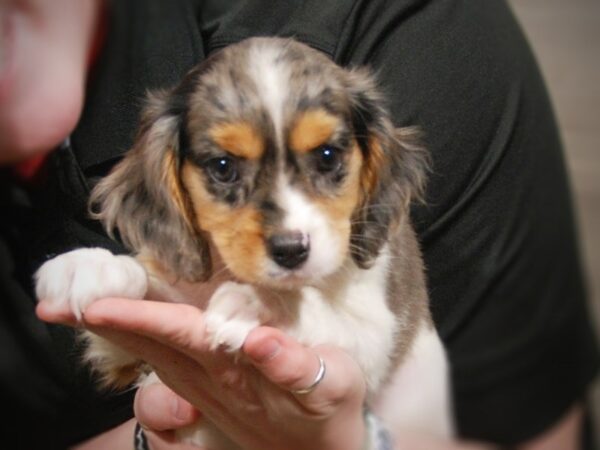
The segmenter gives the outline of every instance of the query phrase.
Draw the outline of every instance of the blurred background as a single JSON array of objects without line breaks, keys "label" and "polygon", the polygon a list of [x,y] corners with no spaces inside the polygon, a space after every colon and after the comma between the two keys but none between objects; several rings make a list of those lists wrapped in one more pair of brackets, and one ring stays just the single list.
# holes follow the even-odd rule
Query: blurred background
[{"label": "blurred background", "polygon": [[[596,329],[600,331],[600,0],[508,0],[525,32],[536,55],[547,84],[561,130],[572,187],[580,235],[580,244],[586,268],[590,295],[590,312],[594,317]],[[594,392],[596,430],[600,438],[600,379]]]}]

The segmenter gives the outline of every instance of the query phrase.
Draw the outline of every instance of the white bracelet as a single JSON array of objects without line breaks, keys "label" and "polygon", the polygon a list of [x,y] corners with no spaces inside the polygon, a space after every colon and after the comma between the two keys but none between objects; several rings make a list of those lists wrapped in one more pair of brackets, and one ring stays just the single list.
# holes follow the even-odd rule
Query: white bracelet
[{"label": "white bracelet", "polygon": [[149,450],[148,442],[145,434],[144,430],[138,422],[136,422],[134,433],[134,450]]},{"label": "white bracelet", "polygon": [[379,418],[373,414],[370,410],[366,409],[364,413],[364,419],[366,428],[365,439],[363,446],[363,450],[393,450],[393,443],[389,432]]}]

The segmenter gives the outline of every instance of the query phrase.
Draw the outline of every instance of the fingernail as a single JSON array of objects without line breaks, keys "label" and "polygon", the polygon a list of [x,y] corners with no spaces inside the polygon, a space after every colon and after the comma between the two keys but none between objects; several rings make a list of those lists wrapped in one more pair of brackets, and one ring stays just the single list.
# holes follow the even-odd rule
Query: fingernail
[{"label": "fingernail", "polygon": [[279,342],[275,339],[271,338],[255,349],[254,348],[251,355],[250,355],[252,359],[259,363],[263,363],[268,361],[277,355],[281,347]]},{"label": "fingernail", "polygon": [[173,397],[171,401],[171,407],[173,415],[175,418],[181,421],[185,421],[189,418],[188,417],[186,409],[182,407],[181,403],[178,398],[174,397]]}]

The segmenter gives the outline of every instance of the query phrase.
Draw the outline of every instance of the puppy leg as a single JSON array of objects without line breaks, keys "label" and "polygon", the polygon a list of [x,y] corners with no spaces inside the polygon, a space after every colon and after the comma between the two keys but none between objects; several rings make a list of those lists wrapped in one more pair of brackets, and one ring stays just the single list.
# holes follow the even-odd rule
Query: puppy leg
[{"label": "puppy leg", "polygon": [[449,370],[446,355],[440,339],[436,331],[430,325],[423,325],[417,334],[413,347],[395,373],[390,381],[378,395],[374,407],[375,412],[393,429],[404,429],[408,432],[418,432],[437,437],[447,438],[453,436],[454,426],[452,418],[452,406],[449,381]]},{"label": "puppy leg", "polygon": [[81,320],[83,312],[87,306],[97,299],[116,296],[128,298],[143,298],[147,290],[147,276],[143,267],[133,257],[121,255],[114,255],[107,250],[99,248],[85,248],[62,254],[48,261],[42,265],[35,275],[37,297],[50,302],[59,309],[68,306],[78,320]]},{"label": "puppy leg", "polygon": [[[95,300],[106,297],[143,298],[147,290],[147,276],[143,267],[132,257],[114,255],[105,249],[91,248],[75,250],[58,256],[42,265],[35,275],[37,297],[49,302],[57,308],[69,308],[79,321],[82,317],[85,308]],[[138,361],[123,350],[102,338],[86,331],[81,334],[87,344],[84,359],[91,363],[92,367],[101,374],[102,384],[121,386],[127,385],[136,378]]]},{"label": "puppy leg", "polygon": [[145,369],[142,362],[120,347],[105,339],[89,331],[82,331],[80,337],[85,343],[85,350],[83,356],[83,360],[90,365],[92,369],[98,376],[98,380],[101,387],[110,388],[125,388],[129,386],[138,379]]},{"label": "puppy leg", "polygon": [[205,312],[206,330],[209,337],[212,350],[222,346],[229,351],[234,352],[240,349],[250,331],[257,327],[266,320],[266,309],[254,289],[248,285],[231,282],[226,282],[217,289],[213,295]]}]

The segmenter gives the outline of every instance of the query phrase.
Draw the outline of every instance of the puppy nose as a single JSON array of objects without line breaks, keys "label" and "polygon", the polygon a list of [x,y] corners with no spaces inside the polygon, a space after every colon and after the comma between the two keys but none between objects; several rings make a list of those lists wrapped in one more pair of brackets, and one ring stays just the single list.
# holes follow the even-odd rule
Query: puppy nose
[{"label": "puppy nose", "polygon": [[273,235],[268,240],[267,244],[269,253],[274,261],[279,265],[288,269],[293,269],[298,267],[307,260],[309,253],[309,240],[302,232],[296,231],[290,231]]}]

